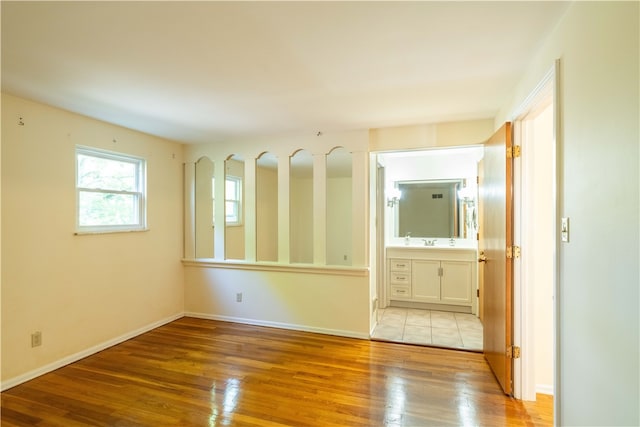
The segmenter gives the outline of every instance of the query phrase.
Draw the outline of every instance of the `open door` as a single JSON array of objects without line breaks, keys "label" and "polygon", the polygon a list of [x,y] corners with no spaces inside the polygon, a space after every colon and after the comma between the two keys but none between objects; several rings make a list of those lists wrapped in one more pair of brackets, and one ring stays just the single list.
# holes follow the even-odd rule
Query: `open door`
[{"label": "open door", "polygon": [[483,178],[479,188],[480,203],[483,210],[479,248],[485,253],[480,256],[479,262],[484,262],[483,299],[483,341],[484,355],[497,379],[506,394],[511,395],[513,390],[512,380],[513,366],[512,362],[513,316],[512,312],[513,294],[513,160],[512,130],[511,123],[506,123],[485,143],[483,163]]}]

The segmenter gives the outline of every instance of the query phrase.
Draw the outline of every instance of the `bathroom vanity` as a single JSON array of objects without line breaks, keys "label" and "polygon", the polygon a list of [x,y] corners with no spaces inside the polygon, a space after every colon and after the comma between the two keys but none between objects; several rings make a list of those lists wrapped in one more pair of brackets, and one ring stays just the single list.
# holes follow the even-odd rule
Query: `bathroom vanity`
[{"label": "bathroom vanity", "polygon": [[440,245],[436,246],[412,245],[406,246],[390,246],[386,247],[387,273],[387,295],[391,306],[399,306],[471,313],[475,314],[477,310],[477,248],[463,245],[457,246]]}]

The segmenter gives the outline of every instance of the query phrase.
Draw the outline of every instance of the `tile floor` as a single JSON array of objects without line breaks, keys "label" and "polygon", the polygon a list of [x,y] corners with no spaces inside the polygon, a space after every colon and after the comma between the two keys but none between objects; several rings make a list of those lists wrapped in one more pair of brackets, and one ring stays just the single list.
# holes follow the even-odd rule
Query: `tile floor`
[{"label": "tile floor", "polygon": [[478,318],[472,314],[391,307],[378,310],[378,323],[371,338],[381,340],[453,348],[458,348],[467,350],[482,351],[483,345],[483,330],[482,324]]}]

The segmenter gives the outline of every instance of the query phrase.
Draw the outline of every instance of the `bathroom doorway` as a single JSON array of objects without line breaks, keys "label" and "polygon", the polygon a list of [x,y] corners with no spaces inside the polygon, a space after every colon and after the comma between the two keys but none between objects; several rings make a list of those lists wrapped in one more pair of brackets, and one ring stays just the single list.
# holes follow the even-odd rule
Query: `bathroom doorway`
[{"label": "bathroom doorway", "polygon": [[[478,163],[482,156],[482,145],[380,153],[372,154],[372,164],[376,166],[376,263],[377,287],[372,301],[376,301],[375,327],[371,334],[372,339],[481,352],[483,343],[483,327],[478,315],[477,282],[477,231],[478,227],[477,196]],[[403,262],[400,272],[389,267],[389,257]],[[447,283],[451,283],[451,276],[456,281],[467,285],[448,291]],[[433,209],[433,203],[443,204],[441,209]],[[423,210],[408,215],[406,209]],[[390,249],[408,252],[395,255]],[[418,197],[429,198],[428,202],[413,199]],[[434,227],[424,223],[433,221]]]}]

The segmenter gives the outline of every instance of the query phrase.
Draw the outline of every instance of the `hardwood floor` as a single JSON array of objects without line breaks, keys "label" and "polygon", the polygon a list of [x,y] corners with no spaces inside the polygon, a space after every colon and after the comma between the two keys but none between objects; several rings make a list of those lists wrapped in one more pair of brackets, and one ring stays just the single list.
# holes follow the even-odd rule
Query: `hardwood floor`
[{"label": "hardwood floor", "polygon": [[183,318],[138,337],[1,393],[1,426],[202,426],[225,425],[250,426],[487,426],[552,425],[549,399],[526,405],[503,394],[482,355],[467,352],[371,341],[189,318]]}]

